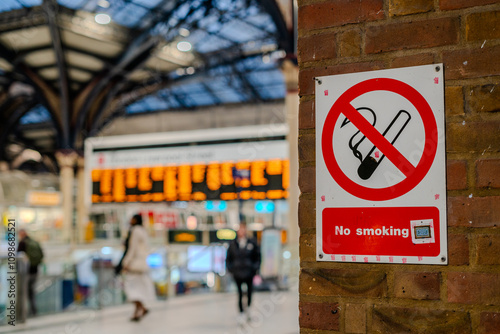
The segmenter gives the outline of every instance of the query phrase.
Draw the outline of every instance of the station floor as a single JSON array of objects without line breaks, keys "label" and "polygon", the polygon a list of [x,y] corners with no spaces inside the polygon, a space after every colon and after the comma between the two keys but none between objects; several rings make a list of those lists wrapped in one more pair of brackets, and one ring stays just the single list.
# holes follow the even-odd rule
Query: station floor
[{"label": "station floor", "polygon": [[128,321],[134,309],[131,304],[103,309],[98,311],[85,309],[77,310],[73,312],[30,319],[24,324],[19,324],[14,327],[10,326],[0,326],[0,333],[61,334],[95,334],[99,333],[114,334],[166,334],[170,333],[189,334],[295,334],[299,333],[298,317],[298,293],[296,289],[288,291],[268,292],[255,292],[251,312],[251,320],[242,326],[238,326],[237,317],[237,296],[233,293],[215,293],[177,297],[164,301],[158,301],[150,306],[150,312],[138,323]]}]

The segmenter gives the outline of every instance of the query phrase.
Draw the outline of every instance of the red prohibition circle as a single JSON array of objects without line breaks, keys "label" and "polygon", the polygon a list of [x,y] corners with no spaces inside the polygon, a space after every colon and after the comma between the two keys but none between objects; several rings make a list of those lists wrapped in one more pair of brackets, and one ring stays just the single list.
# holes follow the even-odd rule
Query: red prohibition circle
[{"label": "red prohibition circle", "polygon": [[[322,150],[325,163],[329,172],[335,181],[345,190],[356,197],[367,200],[378,201],[390,200],[401,196],[407,193],[420,183],[428,172],[433,162],[437,151],[438,135],[437,124],[431,108],[426,100],[417,90],[405,83],[398,80],[386,78],[376,78],[363,81],[353,86],[343,93],[336,101],[331,108],[326,118],[323,129],[322,136]],[[345,112],[346,108],[354,108],[349,104],[357,97],[372,91],[386,91],[393,92],[402,96],[408,100],[418,111],[423,122],[425,134],[425,141],[423,154],[417,166],[412,170],[406,174],[406,178],[398,183],[389,187],[383,188],[372,188],[363,186],[355,182],[346,176],[338,164],[333,148],[333,138],[334,128],[337,121],[341,114]],[[402,166],[395,165],[398,169],[402,170]]]}]

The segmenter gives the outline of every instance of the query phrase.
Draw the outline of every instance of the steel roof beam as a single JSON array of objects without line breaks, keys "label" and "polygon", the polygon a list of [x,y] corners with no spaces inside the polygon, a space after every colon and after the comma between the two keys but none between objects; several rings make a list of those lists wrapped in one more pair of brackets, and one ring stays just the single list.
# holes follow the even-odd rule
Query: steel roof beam
[{"label": "steel roof beam", "polygon": [[70,105],[69,86],[68,75],[62,42],[61,40],[60,31],[56,21],[57,7],[57,0],[43,0],[43,6],[46,12],[49,29],[52,41],[52,45],[56,56],[56,66],[58,70],[59,77],[60,105],[60,111],[62,127],[62,148],[65,149],[70,148],[70,114],[71,112]]},{"label": "steel roof beam", "polygon": [[25,8],[17,10],[9,11],[0,13],[0,31],[2,34],[18,30],[40,26],[46,24],[46,18],[42,9],[41,6],[36,6],[31,8]]},{"label": "steel roof beam", "polygon": [[94,84],[91,90],[86,97],[82,106],[76,115],[75,126],[73,132],[73,138],[70,140],[75,144],[78,132],[83,129],[83,125],[86,118],[92,105],[96,100],[100,92],[110,83],[113,78],[125,76],[127,72],[130,72],[149,58],[149,54],[156,46],[158,42],[156,38],[143,38],[140,40],[134,40],[129,46],[127,50],[112,68],[103,73],[102,78]]},{"label": "steel roof beam", "polygon": [[[9,100],[4,102],[2,105],[8,106],[8,111],[12,110],[5,120],[2,121],[2,125],[0,133],[0,148],[5,148],[6,141],[8,136],[15,127],[15,125],[21,118],[25,114],[35,106],[38,102],[34,97],[30,96],[18,96],[18,97],[9,99]],[[4,158],[5,149],[0,149],[0,160]],[[4,110],[3,106],[1,110]]]},{"label": "steel roof beam", "polygon": [[61,119],[59,114],[54,111],[56,106],[54,105],[56,98],[53,91],[48,87],[47,83],[43,80],[26,65],[23,63],[14,63],[12,60],[16,58],[16,54],[12,51],[8,49],[0,42],[0,56],[6,60],[14,66],[13,72],[9,75],[12,81],[16,80],[30,85],[35,89],[37,97],[41,101],[43,101],[49,112],[58,130],[61,130]]},{"label": "steel roof beam", "polygon": [[278,5],[276,0],[271,1],[269,0],[257,0],[257,1],[271,17],[274,22],[278,32],[279,47],[284,50],[289,54],[294,53],[293,36],[289,35],[294,33],[289,31],[287,27],[280,9]]},{"label": "steel roof beam", "polygon": [[[91,106],[96,100],[100,92],[116,78],[123,79],[127,74],[140,67],[149,59],[151,53],[159,43],[159,38],[151,35],[152,30],[163,20],[168,18],[171,12],[158,14],[155,21],[155,18],[146,30],[129,44],[122,57],[118,59],[115,65],[110,69],[104,73],[101,79],[95,83],[85,99],[82,106],[76,115],[75,124],[71,141],[76,144],[77,135],[83,128],[85,120],[88,116]],[[99,117],[103,113],[107,106],[99,107],[99,115],[94,116]],[[109,99],[103,101],[109,103]],[[184,2],[179,2],[178,6]],[[86,88],[82,89],[84,93]]]},{"label": "steel roof beam", "polygon": [[[142,88],[152,86],[156,87],[156,91],[166,88],[171,87],[175,85],[187,83],[192,82],[198,82],[199,76],[195,74],[196,75],[187,75],[177,79],[176,79],[174,83],[168,75],[157,76],[150,81],[145,83],[144,85],[137,89],[133,89],[122,92],[122,95],[118,97],[118,100],[122,99],[127,96],[140,96],[133,101],[129,100],[126,101],[125,104],[130,104],[145,96],[149,94],[154,94],[155,91],[151,91],[147,94],[141,95],[134,92],[141,91],[146,91]],[[201,69],[197,69],[197,73],[201,73],[201,71],[207,72],[218,67],[223,66],[233,65],[233,64],[246,59],[257,57],[261,57],[263,54],[253,55],[244,55],[240,54],[238,58],[232,59],[225,59],[220,57],[210,66],[202,67]]]},{"label": "steel roof beam", "polygon": [[112,87],[110,92],[107,93],[104,99],[104,100],[99,106],[91,122],[89,129],[89,136],[92,136],[96,134],[96,130],[98,126],[98,124],[103,114],[108,107],[111,103],[113,99],[116,95],[124,86],[127,82],[124,80],[116,84]]},{"label": "steel roof beam", "polygon": [[178,102],[181,107],[181,108],[188,109],[192,109],[193,107],[188,106],[185,101],[184,99],[183,99],[177,94],[172,91],[169,91],[170,95]]},{"label": "steel roof beam", "polygon": [[235,74],[240,80],[245,88],[249,91],[251,96],[251,100],[261,101],[263,100],[260,95],[256,89],[241,72],[237,69],[235,65],[233,63],[232,67]]},{"label": "steel roof beam", "polygon": [[[98,72],[99,71],[89,69],[85,67],[78,65],[67,64],[66,66],[68,71],[70,70],[68,69],[74,69],[92,74],[93,75],[97,74]],[[51,64],[47,65],[44,65],[40,66],[32,67],[33,70],[40,71],[45,69],[52,68],[57,66],[57,64]]]},{"label": "steel roof beam", "polygon": [[200,82],[207,91],[210,96],[214,99],[215,103],[215,105],[221,105],[222,103],[222,102],[219,98],[215,93],[213,89],[205,82]]},{"label": "steel roof beam", "polygon": [[[109,66],[115,58],[107,57],[90,52],[86,50],[73,47],[65,45],[64,50],[67,51],[71,51],[95,58],[101,61]],[[27,56],[31,53],[39,51],[48,50],[52,50],[52,45],[45,45],[47,46],[42,46],[23,50],[17,53],[14,61],[19,62],[23,60]]]}]

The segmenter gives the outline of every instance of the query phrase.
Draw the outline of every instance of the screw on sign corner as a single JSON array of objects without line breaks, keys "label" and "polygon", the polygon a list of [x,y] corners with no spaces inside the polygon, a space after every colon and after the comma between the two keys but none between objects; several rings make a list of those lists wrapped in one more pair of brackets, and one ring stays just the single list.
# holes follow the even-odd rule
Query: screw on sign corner
[{"label": "screw on sign corner", "polygon": [[439,72],[441,68],[439,67],[441,66],[436,66],[435,69],[436,72]]},{"label": "screw on sign corner", "polygon": [[441,257],[441,262],[446,262],[446,257]]},{"label": "screw on sign corner", "polygon": [[319,258],[322,259],[323,258],[323,254],[319,254]]}]

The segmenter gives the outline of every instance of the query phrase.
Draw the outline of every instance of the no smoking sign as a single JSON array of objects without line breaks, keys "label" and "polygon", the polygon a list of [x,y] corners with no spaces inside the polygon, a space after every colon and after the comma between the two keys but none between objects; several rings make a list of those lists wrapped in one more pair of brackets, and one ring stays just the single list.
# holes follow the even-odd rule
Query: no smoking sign
[{"label": "no smoking sign", "polygon": [[444,105],[442,64],[321,77],[316,78],[316,164],[317,260],[324,261],[386,263],[410,263],[447,264],[446,219],[446,203]]}]

